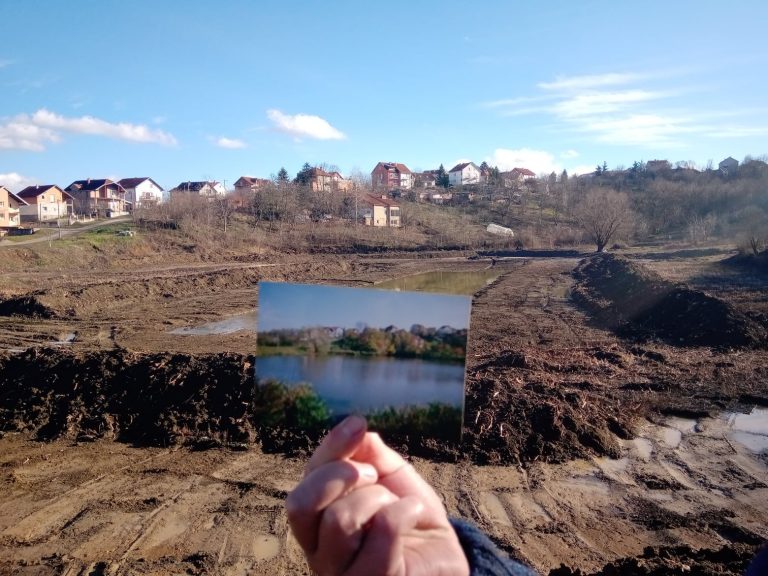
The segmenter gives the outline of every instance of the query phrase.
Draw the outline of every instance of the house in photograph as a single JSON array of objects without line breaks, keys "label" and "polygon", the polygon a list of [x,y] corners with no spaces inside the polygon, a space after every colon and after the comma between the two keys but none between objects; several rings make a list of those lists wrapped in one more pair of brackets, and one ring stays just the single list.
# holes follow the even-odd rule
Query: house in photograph
[{"label": "house in photograph", "polygon": [[21,223],[21,208],[28,206],[26,201],[2,186],[0,186],[0,229],[7,228],[17,228]]},{"label": "house in photograph", "polygon": [[234,191],[238,197],[247,197],[248,194],[259,190],[266,186],[272,184],[272,180],[248,176],[241,176],[234,184]]},{"label": "house in photograph", "polygon": [[377,227],[401,227],[401,214],[400,207],[395,201],[385,197],[368,194],[361,198],[360,202],[359,213],[363,220],[365,225]]},{"label": "house in photograph", "polygon": [[171,197],[182,194],[191,194],[210,199],[219,198],[226,196],[226,190],[222,183],[215,181],[189,181],[182,182],[170,191]]},{"label": "house in photograph", "polygon": [[117,183],[125,189],[126,195],[126,200],[132,206],[136,208],[145,208],[157,205],[163,201],[163,188],[157,184],[154,180],[148,177],[123,178]]},{"label": "house in photograph", "polygon": [[479,167],[472,162],[465,162],[455,165],[449,172],[449,184],[453,186],[461,186],[481,183],[481,173]]},{"label": "house in photograph", "polygon": [[371,173],[372,181],[372,185],[375,190],[412,189],[414,182],[414,177],[412,172],[404,164],[391,162],[379,162],[375,167]]},{"label": "house in photograph", "polygon": [[719,162],[718,167],[720,172],[724,175],[733,174],[739,166],[739,162],[735,159],[729,156],[729,157]]},{"label": "house in photograph", "polygon": [[54,221],[60,218],[65,218],[74,212],[74,196],[55,185],[30,185],[16,195],[27,204],[20,207],[21,218],[22,222],[37,222]]},{"label": "house in photograph", "polygon": [[74,198],[74,213],[102,217],[116,217],[128,214],[132,206],[126,198],[126,192],[122,185],[109,179],[87,179],[73,182],[64,190]]}]

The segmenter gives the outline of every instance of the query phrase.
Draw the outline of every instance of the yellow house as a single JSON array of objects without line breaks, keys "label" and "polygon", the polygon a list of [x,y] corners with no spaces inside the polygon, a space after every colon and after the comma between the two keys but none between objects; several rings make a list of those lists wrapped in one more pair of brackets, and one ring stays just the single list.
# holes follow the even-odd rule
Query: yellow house
[{"label": "yellow house", "polygon": [[378,196],[367,194],[361,201],[363,205],[362,214],[363,219],[366,225],[377,227],[401,227],[401,217],[400,208],[398,204],[385,196]]},{"label": "yellow house", "polygon": [[4,187],[0,185],[0,228],[11,228],[18,227],[21,222],[21,207],[27,206],[27,202]]},{"label": "yellow house", "polygon": [[55,185],[32,185],[19,192],[18,196],[24,200],[27,205],[21,208],[21,216],[23,221],[36,221],[41,222],[55,220],[68,217],[72,211],[73,196]]}]

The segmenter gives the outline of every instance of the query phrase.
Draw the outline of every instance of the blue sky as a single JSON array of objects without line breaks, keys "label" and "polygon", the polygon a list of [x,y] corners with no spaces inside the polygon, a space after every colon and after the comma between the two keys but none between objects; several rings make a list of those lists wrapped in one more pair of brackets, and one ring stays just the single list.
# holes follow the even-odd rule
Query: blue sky
[{"label": "blue sky", "polygon": [[332,326],[352,329],[362,324],[376,328],[384,328],[391,325],[406,329],[417,323],[430,327],[451,326],[458,329],[469,327],[471,297],[428,293],[401,292],[362,288],[350,288],[333,286],[262,282],[259,286],[259,302],[258,325],[260,331],[311,326]]},{"label": "blue sky", "polygon": [[768,153],[768,44],[765,39],[768,3],[761,0],[733,2],[681,1],[670,2],[560,1],[541,2],[479,1],[366,2],[146,0],[118,1],[0,1],[3,36],[0,52],[0,183],[16,190],[29,183],[56,183],[64,187],[77,178],[151,176],[167,189],[184,180],[214,179],[232,184],[241,174],[268,177],[284,166],[293,176],[304,162],[334,164],[345,174],[370,171],[378,160],[402,162],[414,169],[428,169],[465,160],[486,161],[503,169],[522,166],[543,174],[553,170],[586,171],[605,160],[611,168],[654,158],[697,162]]}]

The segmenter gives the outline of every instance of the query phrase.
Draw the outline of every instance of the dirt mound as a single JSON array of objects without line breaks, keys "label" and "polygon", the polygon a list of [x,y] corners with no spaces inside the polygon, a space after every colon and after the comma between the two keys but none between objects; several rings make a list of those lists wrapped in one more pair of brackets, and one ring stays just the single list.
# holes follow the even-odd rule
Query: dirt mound
[{"label": "dirt mound", "polygon": [[41,303],[38,298],[38,294],[27,294],[27,295],[9,298],[0,300],[0,316],[23,316],[37,318],[44,318],[49,319],[55,316],[54,312],[48,307]]},{"label": "dirt mound", "polygon": [[[309,452],[324,431],[301,432],[267,426],[259,390],[254,384],[251,357],[235,354],[139,354],[118,350],[82,354],[58,349],[30,349],[21,354],[0,357],[0,430],[18,430],[32,433],[42,440],[61,436],[83,440],[106,437],[142,445],[190,444],[200,448],[222,445],[238,447],[258,441],[265,450],[293,454]],[[620,450],[614,434],[627,436],[627,426],[587,399],[585,393],[533,383],[521,388],[510,387],[499,393],[504,384],[495,377],[487,381],[470,375],[462,444],[421,438],[415,435],[387,436],[387,440],[403,452],[436,460],[451,461],[467,458],[478,463],[523,463],[537,460],[558,461],[597,454],[618,457]]]},{"label": "dirt mound", "polygon": [[615,330],[621,335],[645,340],[660,339],[677,346],[708,346],[730,348],[764,346],[768,340],[766,328],[724,301],[700,291],[671,283],[636,263],[612,254],[600,254],[581,262],[573,273],[577,282],[571,293],[576,302],[588,309],[598,323]]},{"label": "dirt mound", "polygon": [[647,547],[642,554],[636,557],[623,558],[609,563],[596,572],[584,572],[578,568],[573,569],[564,565],[549,572],[549,576],[702,576],[742,576],[760,547],[747,544],[730,544],[718,549],[706,549],[696,550],[687,545],[679,546]]}]

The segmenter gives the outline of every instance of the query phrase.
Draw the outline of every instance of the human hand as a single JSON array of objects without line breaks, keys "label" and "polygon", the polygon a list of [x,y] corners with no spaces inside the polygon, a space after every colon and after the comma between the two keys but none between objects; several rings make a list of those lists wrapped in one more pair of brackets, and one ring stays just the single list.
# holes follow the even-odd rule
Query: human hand
[{"label": "human hand", "polygon": [[324,576],[328,574],[349,576],[378,574],[397,575],[468,575],[469,569],[466,558],[440,499],[428,483],[398,454],[385,445],[378,434],[367,433],[364,419],[352,416],[332,430],[315,452],[307,466],[304,479],[288,497],[286,504],[289,523],[313,570]]}]

